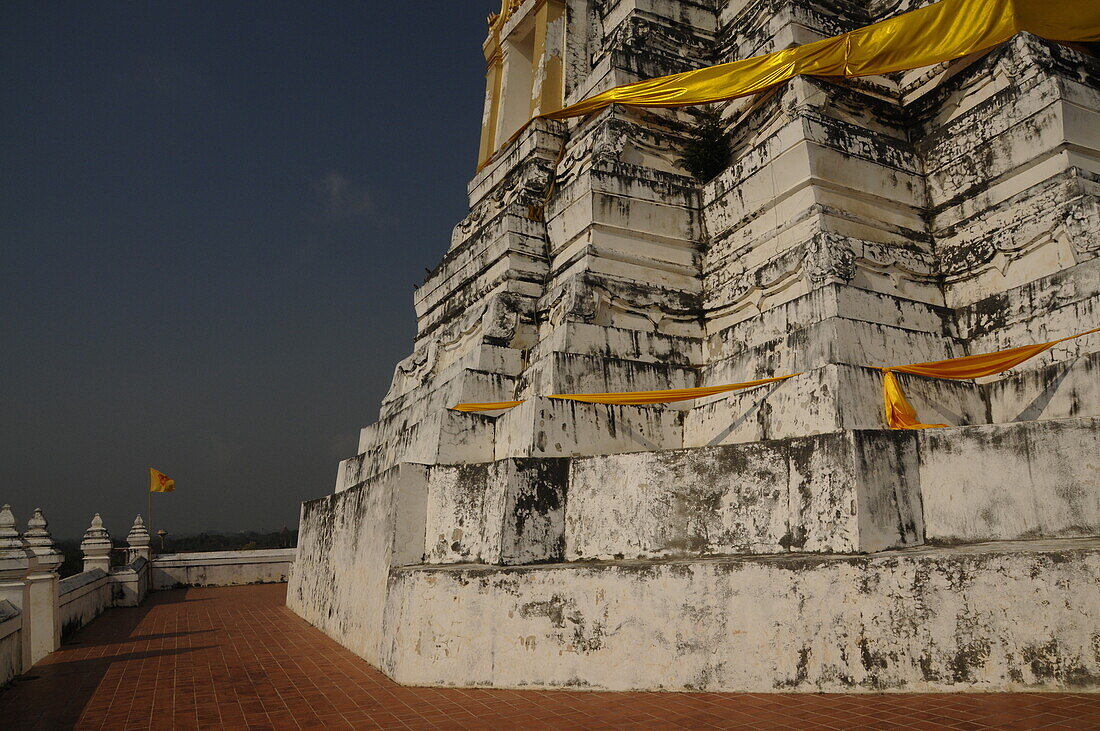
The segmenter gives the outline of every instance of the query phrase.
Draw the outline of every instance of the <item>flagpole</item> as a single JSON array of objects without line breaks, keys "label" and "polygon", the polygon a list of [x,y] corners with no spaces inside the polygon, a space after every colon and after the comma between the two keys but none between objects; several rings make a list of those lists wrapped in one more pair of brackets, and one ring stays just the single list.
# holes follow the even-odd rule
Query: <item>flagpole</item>
[{"label": "flagpole", "polygon": [[151,488],[152,487],[148,488],[148,511],[147,515],[148,519],[148,528],[151,535],[153,530],[152,515],[151,498],[152,492]]}]

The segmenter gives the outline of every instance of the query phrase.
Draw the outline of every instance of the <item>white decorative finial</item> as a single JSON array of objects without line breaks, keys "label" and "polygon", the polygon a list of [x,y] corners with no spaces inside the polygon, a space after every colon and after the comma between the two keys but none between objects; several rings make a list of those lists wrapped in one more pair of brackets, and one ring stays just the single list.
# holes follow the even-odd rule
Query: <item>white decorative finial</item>
[{"label": "white decorative finial", "polygon": [[84,541],[93,540],[97,540],[105,538],[109,538],[109,533],[105,527],[99,513],[95,513],[93,518],[89,527],[85,532],[84,537]]},{"label": "white decorative finial", "polygon": [[143,558],[147,560],[150,558],[150,535],[140,514],[135,519],[134,523],[127,537],[127,542],[130,548],[129,555],[130,563],[139,558]]},{"label": "white decorative finial", "polygon": [[136,516],[132,527],[127,537],[128,544],[132,547],[144,547],[149,545],[150,541],[150,536],[148,531],[140,514]]},{"label": "white decorative finial", "polygon": [[12,513],[10,504],[5,504],[0,507],[0,536],[8,536],[8,532],[16,529],[17,523],[13,513]]},{"label": "white decorative finial", "polygon": [[32,574],[37,576],[46,575],[52,575],[56,580],[56,570],[63,560],[62,554],[57,550],[48,530],[48,522],[40,508],[36,508],[32,516],[27,522],[27,528],[23,535],[23,541],[27,551],[33,558],[31,569]]},{"label": "white decorative finial", "polygon": [[87,571],[98,568],[106,572],[110,569],[110,554],[113,546],[109,533],[104,526],[100,514],[96,513],[93,518],[90,526],[86,531],[80,545],[84,556],[84,570]]},{"label": "white decorative finial", "polygon": [[27,522],[27,529],[22,536],[29,547],[53,547],[53,541],[48,530],[48,523],[40,507],[36,508],[32,516]]},{"label": "white decorative finial", "polygon": [[0,550],[5,549],[22,549],[22,544],[17,527],[17,522],[9,504],[4,504],[0,509]]}]

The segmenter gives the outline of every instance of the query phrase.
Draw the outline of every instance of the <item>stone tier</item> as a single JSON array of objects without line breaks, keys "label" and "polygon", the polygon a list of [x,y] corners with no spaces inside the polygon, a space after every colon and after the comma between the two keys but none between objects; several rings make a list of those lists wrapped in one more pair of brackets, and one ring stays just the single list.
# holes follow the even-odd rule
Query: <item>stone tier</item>
[{"label": "stone tier", "polygon": [[465,401],[498,401],[512,398],[516,379],[522,371],[522,352],[512,348],[471,344],[458,359],[440,368],[441,362],[446,362],[448,356],[435,350],[421,363],[411,363],[409,368],[399,367],[389,394],[383,399],[379,419],[383,421],[407,413],[411,413],[410,421],[414,422],[431,412]]},{"label": "stone tier", "polygon": [[1100,218],[1100,188],[1096,157],[1100,93],[1081,78],[1095,72],[1096,60],[1025,35],[945,78],[938,77],[919,100],[903,106],[858,86],[808,79],[795,80],[759,104],[735,112],[730,134],[735,146],[734,163],[702,189],[702,217],[709,239],[703,262],[704,303],[711,332],[750,317],[766,305],[785,302],[830,279],[934,305],[965,306],[1007,288],[1017,287],[1095,257],[1099,247],[1093,233]]},{"label": "stone tier", "polygon": [[584,124],[566,146],[555,173],[555,186],[545,212],[550,271],[538,308],[540,317],[555,325],[568,320],[596,318],[603,324],[630,329],[652,329],[655,319],[664,321],[662,332],[677,335],[698,335],[700,237],[696,183],[675,167],[675,148],[684,131],[673,119],[611,107]]},{"label": "stone tier", "polygon": [[718,3],[718,19],[720,26],[718,41],[721,62],[728,62],[781,50],[792,45],[801,45],[841,34],[874,22],[864,3],[857,3],[850,0],[832,0],[827,3],[810,3],[803,0],[770,0],[764,1],[740,0],[736,2]]},{"label": "stone tier", "polygon": [[996,690],[1099,685],[1090,637],[1100,630],[1100,543],[1100,475],[1092,455],[1100,452],[1100,420],[1081,418],[920,431],[852,431],[738,445],[577,458],[506,459],[472,465],[400,465],[337,494],[307,503],[288,603],[295,611],[400,681],[414,684],[741,690]]},{"label": "stone tier", "polygon": [[559,326],[546,328],[540,335],[538,346],[532,349],[529,360],[534,360],[556,353],[664,364],[686,367],[701,366],[704,362],[702,343],[699,338],[670,335],[664,333],[614,327],[609,325],[572,321],[566,321]]},{"label": "stone tier", "polygon": [[[1100,324],[1100,260],[1093,259],[954,310],[854,286],[829,283],[781,304],[771,305],[753,317],[713,333],[706,341],[707,364],[701,371],[701,382],[708,384],[740,381],[799,371],[831,363],[858,365],[899,365],[993,351],[1066,337]],[[1026,371],[1100,350],[1100,338],[1090,336],[1058,345],[1048,353],[1018,366],[1014,372]]]},{"label": "stone tier", "polygon": [[[1021,286],[1003,290],[966,307],[955,310],[958,334],[969,341],[971,352],[988,352],[1024,344],[1048,341],[1085,331],[1100,324],[1100,259],[1092,259]],[[1100,340],[1087,337],[1056,346],[1053,352],[1060,360],[1100,349]],[[1050,362],[1043,358],[1039,362]]]},{"label": "stone tier", "polygon": [[399,683],[420,686],[448,686],[746,692],[885,692],[1092,690],[1100,687],[1100,666],[1092,640],[1100,630],[1100,540],[1091,538],[910,549],[864,557],[840,556],[741,557],[706,560],[620,561],[524,567],[405,567],[389,572],[380,668]]},{"label": "stone tier", "polygon": [[583,52],[584,59],[578,65],[578,78],[566,85],[569,90],[566,101],[571,103],[614,86],[697,68],[712,63],[716,17],[711,3],[692,0],[675,2],[667,0],[619,0],[573,14],[571,30],[578,39],[575,43]]},{"label": "stone tier", "polygon": [[[575,456],[699,447],[806,436],[848,429],[876,429],[884,426],[880,370],[843,363],[829,343],[850,342],[860,346],[849,353],[850,360],[866,359],[883,327],[839,319],[814,325],[815,339],[798,330],[782,342],[749,348],[739,360],[749,366],[734,367],[735,358],[706,370],[705,383],[734,382],[788,370],[773,355],[791,351],[816,358],[804,372],[786,381],[676,404],[645,406],[606,406],[533,396],[514,409],[484,415],[455,413],[448,408],[459,402],[509,400],[516,382],[491,373],[464,371],[435,390],[411,394],[406,407],[362,430],[357,458],[343,462],[336,483],[341,490],[404,461],[427,464],[466,463],[511,457]],[[1024,364],[1009,373],[980,383],[898,375],[909,401],[924,421],[960,426],[1028,420],[1100,416],[1100,406],[1090,389],[1100,368],[1100,351],[1062,357],[1056,352],[1046,361]],[[697,385],[695,369],[657,363],[554,353],[546,387],[530,387],[532,393],[613,391]],[[792,343],[824,343],[822,351],[780,347]],[[863,337],[835,337],[840,330],[869,329]],[[766,372],[745,370],[755,364],[767,364]],[[903,362],[910,359],[880,357],[879,362]]]},{"label": "stone tier", "polygon": [[536,298],[542,293],[542,285],[549,269],[540,225],[513,210],[493,221],[488,228],[480,231],[481,237],[470,243],[477,244],[476,250],[460,249],[452,261],[446,262],[439,274],[433,275],[416,291],[415,304],[418,323],[418,338],[423,338],[439,331],[440,337],[447,338],[446,326],[456,320],[468,319],[470,312],[479,308],[493,295],[507,292],[521,297]]},{"label": "stone tier", "polygon": [[679,448],[684,440],[684,411],[664,407],[614,406],[535,397],[497,417],[495,458],[569,456],[648,451]]},{"label": "stone tier", "polygon": [[[403,462],[434,464],[441,462],[461,463],[492,459],[495,439],[494,421],[486,416],[451,411],[450,407],[462,402],[492,402],[511,399],[515,391],[516,378],[491,371],[481,371],[456,364],[437,379],[425,378],[420,385],[402,395],[383,402],[381,419],[361,429],[356,456],[340,463],[336,480],[337,492]],[[481,349],[483,355],[498,363],[501,353],[516,353],[510,349],[485,347]]]},{"label": "stone tier", "polygon": [[[867,553],[931,542],[971,542],[1003,538],[1086,536],[1100,534],[1100,473],[1088,457],[1100,447],[1096,417],[915,432],[859,430],[724,446],[581,457],[498,460],[488,465],[436,466],[428,469],[428,514],[424,552],[430,563],[523,563],[515,556],[572,561],[659,558],[793,552]],[[1017,475],[1011,485],[1004,485],[1005,474]],[[502,533],[501,524],[519,526]]]},{"label": "stone tier", "polygon": [[698,369],[694,367],[673,365],[665,363],[630,360],[623,358],[606,358],[596,355],[552,352],[530,364],[520,379],[520,397],[532,395],[623,392],[695,387],[698,383]]}]

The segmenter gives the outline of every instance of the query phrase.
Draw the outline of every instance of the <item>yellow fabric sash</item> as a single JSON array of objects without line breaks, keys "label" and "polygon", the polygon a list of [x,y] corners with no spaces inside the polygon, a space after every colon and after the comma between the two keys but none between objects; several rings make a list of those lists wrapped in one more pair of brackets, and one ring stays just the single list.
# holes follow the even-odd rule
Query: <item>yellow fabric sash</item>
[{"label": "yellow fabric sash", "polygon": [[1055,42],[1100,42],[1100,0],[942,0],[931,5],[841,35],[747,59],[619,86],[564,108],[535,117],[520,128],[499,149],[507,148],[536,118],[563,119],[587,115],[617,103],[642,107],[679,107],[735,99],[767,90],[800,75],[857,77],[918,68],[944,62],[989,49],[1025,31]]},{"label": "yellow fabric sash", "polygon": [[[593,403],[617,405],[648,405],[686,401],[726,392],[750,388],[791,378],[799,374],[791,374],[784,376],[757,380],[748,382],[715,386],[651,391],[578,394],[555,394],[547,398]],[[467,412],[491,411],[509,409],[524,402],[524,400],[485,403],[464,403],[453,406],[452,410]]]},{"label": "yellow fabric sash", "polygon": [[893,372],[898,372],[935,378],[959,380],[993,375],[1009,369],[1043,352],[1059,343],[1094,333],[1100,332],[1098,328],[1053,341],[1032,345],[1028,345],[995,352],[962,357],[940,361],[881,368],[884,374],[883,387],[885,409],[887,424],[893,429],[919,429],[945,427],[945,424],[925,424],[920,422],[915,411],[906,398]]},{"label": "yellow fabric sash", "polygon": [[619,405],[647,405],[685,401],[726,392],[750,388],[787,379],[799,374],[792,374],[784,376],[763,379],[747,382],[706,387],[618,393],[560,394],[548,396],[551,398],[592,403]]},{"label": "yellow fabric sash", "polygon": [[1100,0],[942,0],[931,5],[838,36],[752,58],[615,87],[557,111],[540,116],[552,119],[563,119],[591,114],[615,103],[646,107],[678,107],[733,99],[761,92],[799,75],[855,77],[913,69],[948,61],[994,47],[1024,30],[1052,41],[1069,42],[1100,41]]},{"label": "yellow fabric sash", "polygon": [[[907,400],[894,372],[935,378],[960,380],[997,374],[1009,369],[1043,352],[1059,343],[1099,332],[1100,327],[1053,341],[992,352],[939,361],[887,367],[882,367],[884,404],[887,424],[892,429],[919,429],[945,427],[947,424],[925,424],[920,422],[915,410]],[[780,381],[800,375],[796,373],[788,375],[740,383],[705,387],[632,392],[576,394],[553,394],[548,398],[615,405],[650,405],[691,400],[721,393],[745,389]],[[483,412],[509,409],[522,404],[524,400],[457,404],[451,409],[462,412]]]},{"label": "yellow fabric sash", "polygon": [[477,403],[461,403],[451,407],[451,410],[463,412],[478,412],[510,409],[523,403],[525,400],[515,400],[513,401]]}]

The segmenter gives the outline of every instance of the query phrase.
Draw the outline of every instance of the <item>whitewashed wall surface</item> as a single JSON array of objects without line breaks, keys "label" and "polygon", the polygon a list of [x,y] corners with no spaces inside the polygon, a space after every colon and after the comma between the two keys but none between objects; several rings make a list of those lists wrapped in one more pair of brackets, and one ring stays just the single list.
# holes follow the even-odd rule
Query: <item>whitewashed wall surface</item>
[{"label": "whitewashed wall surface", "polygon": [[62,636],[66,635],[85,625],[112,605],[111,584],[108,574],[100,569],[94,569],[62,579],[59,583],[59,607]]},{"label": "whitewashed wall surface", "polygon": [[22,625],[22,618],[18,609],[8,601],[2,600],[0,604],[0,688],[22,670],[22,640],[20,636]]},{"label": "whitewashed wall surface", "polygon": [[152,561],[152,589],[157,590],[179,587],[222,586],[286,582],[295,554],[295,548],[234,551],[166,554],[158,556]]}]

